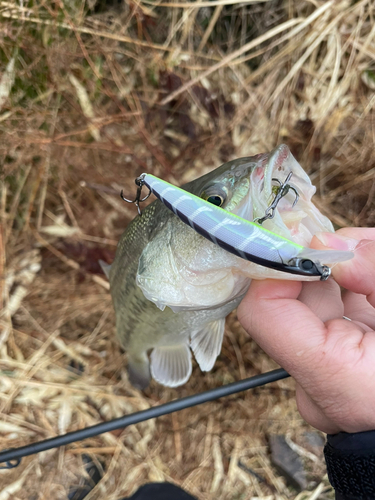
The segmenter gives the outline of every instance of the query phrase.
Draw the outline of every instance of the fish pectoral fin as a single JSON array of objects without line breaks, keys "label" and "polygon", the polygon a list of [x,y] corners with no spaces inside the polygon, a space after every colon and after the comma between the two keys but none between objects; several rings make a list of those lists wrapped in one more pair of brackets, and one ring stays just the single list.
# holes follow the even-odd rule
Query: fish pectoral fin
[{"label": "fish pectoral fin", "polygon": [[192,372],[191,352],[187,344],[180,344],[182,345],[168,346],[163,346],[154,348],[151,354],[151,373],[153,378],[158,382],[169,387],[176,387],[182,385],[188,381]]},{"label": "fish pectoral fin", "polygon": [[217,357],[221,351],[225,325],[225,319],[219,319],[221,320],[214,321],[205,325],[200,329],[192,333],[191,337],[190,346],[194,353],[196,359],[202,371],[208,371],[212,369]]},{"label": "fish pectoral fin", "polygon": [[100,259],[98,261],[102,269],[108,280],[109,280],[109,274],[111,267],[111,265],[107,263]]}]

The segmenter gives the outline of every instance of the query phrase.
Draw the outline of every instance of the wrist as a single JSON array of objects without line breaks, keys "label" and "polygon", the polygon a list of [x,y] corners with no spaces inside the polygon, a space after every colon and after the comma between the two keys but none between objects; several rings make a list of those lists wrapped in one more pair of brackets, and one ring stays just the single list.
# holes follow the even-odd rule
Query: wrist
[{"label": "wrist", "polygon": [[371,498],[375,498],[375,430],[350,434],[343,432],[333,435],[328,435],[324,452],[327,465],[328,477],[338,496],[344,500],[367,500]]}]

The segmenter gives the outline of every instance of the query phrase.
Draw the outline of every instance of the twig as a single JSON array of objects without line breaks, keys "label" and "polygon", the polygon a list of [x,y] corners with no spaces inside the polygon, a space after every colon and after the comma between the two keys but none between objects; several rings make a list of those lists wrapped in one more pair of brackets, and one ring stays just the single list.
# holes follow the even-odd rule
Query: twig
[{"label": "twig", "polygon": [[222,11],[223,7],[223,5],[217,5],[215,10],[211,18],[208,26],[206,30],[198,48],[199,51],[203,50],[203,49],[206,44],[208,40]]},{"label": "twig", "polygon": [[[176,47],[165,47],[161,45],[140,40],[134,37],[130,37],[113,33],[100,31],[85,27],[75,27],[75,31],[82,33],[109,39],[142,47],[165,51],[174,52]],[[32,10],[30,9],[24,9],[28,15],[21,19],[25,22],[32,23],[40,25],[57,27],[71,31],[72,27],[68,23],[52,21],[47,19],[42,19],[31,16]],[[11,19],[19,20],[21,16],[5,11],[0,12],[0,17]],[[212,60],[217,60],[217,57],[205,54],[195,54],[194,56]],[[15,5],[8,2],[0,2],[0,6],[7,4],[6,6],[14,9]],[[189,56],[193,56],[193,54],[188,51],[184,51],[180,53]]]},{"label": "twig", "polygon": [[198,9],[204,7],[222,6],[231,5],[241,4],[246,3],[246,4],[259,3],[267,3],[272,0],[246,0],[245,2],[242,0],[217,0],[197,2],[189,2],[173,3],[175,2],[167,3],[156,3],[151,0],[141,0],[146,4],[155,6],[160,7],[166,7],[173,8],[171,7],[180,8],[194,8]]},{"label": "twig", "polygon": [[176,460],[179,464],[182,460],[182,455],[181,438],[181,434],[179,428],[178,420],[178,416],[176,413],[172,413],[171,418],[172,416],[172,423],[174,436],[174,440],[176,453],[175,458],[176,456]]},{"label": "twig", "polygon": [[162,100],[160,104],[164,105],[173,100],[179,95],[187,90],[214,72],[230,63],[238,57],[269,39],[296,25],[298,25],[295,29],[290,32],[290,37],[294,36],[321,15],[329,8],[332,6],[332,0],[322,5],[321,7],[316,10],[307,18],[303,20],[299,19],[292,19],[270,30],[264,34],[228,55],[220,61],[170,94],[166,98]]},{"label": "twig", "polygon": [[[37,217],[36,227],[39,232],[41,226],[46,196],[47,191],[48,181],[51,159],[51,146],[49,146],[47,152],[47,156],[45,160],[44,167],[42,174],[42,187],[40,196],[40,200],[38,208]],[[59,108],[61,100],[61,95],[59,94],[57,98],[57,103],[53,111],[52,121],[50,133],[50,136],[53,136],[55,131],[58,113]]]}]

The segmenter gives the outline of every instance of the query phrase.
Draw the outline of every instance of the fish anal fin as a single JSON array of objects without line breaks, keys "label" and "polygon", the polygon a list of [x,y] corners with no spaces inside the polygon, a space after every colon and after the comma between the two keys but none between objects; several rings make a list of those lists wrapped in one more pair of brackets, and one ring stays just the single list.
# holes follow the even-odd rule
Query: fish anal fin
[{"label": "fish anal fin", "polygon": [[102,269],[108,280],[109,280],[109,274],[111,267],[111,265],[107,263],[100,259],[98,261]]},{"label": "fish anal fin", "polygon": [[142,353],[142,355],[135,356],[128,353],[128,375],[130,383],[136,388],[142,390],[148,387],[151,379],[149,361],[146,353]]},{"label": "fish anal fin", "polygon": [[220,319],[204,325],[200,329],[193,332],[191,336],[190,346],[202,371],[208,371],[212,369],[217,358],[221,351],[225,325],[225,319]]},{"label": "fish anal fin", "polygon": [[151,372],[152,376],[155,380],[163,385],[170,387],[176,387],[182,385],[188,381],[192,372],[191,352],[187,344],[180,344],[182,345],[162,346],[154,348],[151,354]]}]

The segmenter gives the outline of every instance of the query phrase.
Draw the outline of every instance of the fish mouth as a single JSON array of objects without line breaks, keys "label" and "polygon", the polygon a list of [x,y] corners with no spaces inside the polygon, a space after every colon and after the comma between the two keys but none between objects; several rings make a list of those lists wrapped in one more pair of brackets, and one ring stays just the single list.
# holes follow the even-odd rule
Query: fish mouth
[{"label": "fish mouth", "polygon": [[262,198],[266,198],[263,202],[270,204],[275,194],[275,188],[277,188],[277,183],[283,184],[289,174],[292,174],[289,185],[293,187],[293,182],[301,167],[291,154],[289,148],[285,145],[280,145],[272,151],[264,155],[264,157],[255,171],[251,174],[251,183],[256,184],[262,194]]},{"label": "fish mouth", "polygon": [[[316,190],[312,184],[309,177],[291,153],[287,145],[282,144],[270,152],[260,156],[258,159],[256,168],[250,173],[249,197],[252,203],[252,211],[247,210],[246,216],[237,214],[251,221],[263,218],[267,210],[273,202],[281,184],[285,183],[287,178],[291,174],[287,183],[289,187],[286,193],[279,201],[273,212],[273,217],[263,221],[262,226],[271,231],[304,246],[308,247],[315,232],[326,231],[332,232],[333,228],[329,220],[319,212],[311,200]],[[240,210],[243,214],[245,210]]]},{"label": "fish mouth", "polygon": [[288,147],[284,144],[277,147],[269,153],[268,152],[269,157],[268,164],[271,166],[272,170],[283,170],[285,164],[293,158]]},{"label": "fish mouth", "polygon": [[[255,161],[255,168],[250,168],[250,172],[247,173],[248,191],[242,198],[241,202],[231,211],[241,218],[250,221],[264,217],[267,209],[272,202],[275,196],[275,189],[277,186],[277,181],[283,183],[286,177],[290,172],[291,155],[289,149],[286,145],[281,145],[270,152],[257,155],[254,159]],[[239,166],[235,175],[239,175],[243,167]],[[289,169],[288,174],[284,174],[288,169],[289,164]],[[297,168],[301,168],[297,163]],[[292,170],[292,177],[294,172]]]}]

